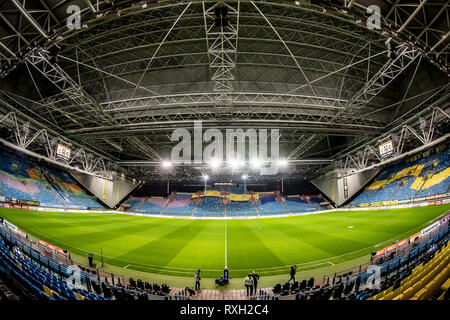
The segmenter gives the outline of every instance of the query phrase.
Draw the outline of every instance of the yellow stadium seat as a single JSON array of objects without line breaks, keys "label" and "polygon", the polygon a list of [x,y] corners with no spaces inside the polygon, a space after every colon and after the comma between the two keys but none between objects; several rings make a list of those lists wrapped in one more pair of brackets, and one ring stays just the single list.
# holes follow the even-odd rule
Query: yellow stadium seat
[{"label": "yellow stadium seat", "polygon": [[393,291],[393,286],[392,286],[387,289],[383,291],[378,293],[377,296],[376,300],[377,298],[377,300],[382,298]]},{"label": "yellow stadium seat", "polygon": [[441,272],[435,276],[433,280],[428,283],[428,284],[415,294],[412,300],[426,300],[431,298],[438,291],[442,284],[444,284],[449,277],[450,275],[450,267],[448,264],[447,266],[442,268]]},{"label": "yellow stadium seat", "polygon": [[411,274],[412,275],[414,275],[422,271],[424,266],[425,265],[421,264],[415,268],[414,269]]},{"label": "yellow stadium seat", "polygon": [[427,288],[423,288],[417,292],[410,300],[420,300],[420,297],[425,293],[426,289]]},{"label": "yellow stadium seat", "polygon": [[53,291],[46,286],[44,284],[43,287],[44,293],[51,297],[53,296]]},{"label": "yellow stadium seat", "polygon": [[396,301],[401,300],[402,300],[403,294],[398,294],[400,295],[395,296],[392,300]]},{"label": "yellow stadium seat", "polygon": [[412,282],[415,279],[408,279],[408,281],[406,283],[402,285],[398,288],[399,292],[403,292],[408,288],[411,286]]},{"label": "yellow stadium seat", "polygon": [[393,295],[393,297],[395,297],[399,295],[403,292],[402,287],[398,287],[398,288],[392,291]]},{"label": "yellow stadium seat", "polygon": [[79,300],[84,300],[85,298],[85,297],[78,293],[75,293],[76,298]]},{"label": "yellow stadium seat", "polygon": [[385,295],[381,298],[379,299],[382,300],[392,300],[392,299],[394,296],[394,292],[391,292]]},{"label": "yellow stadium seat", "polygon": [[448,278],[445,283],[441,286],[441,289],[445,291],[446,290],[450,287],[450,278]]},{"label": "yellow stadium seat", "polygon": [[416,267],[409,276],[401,281],[400,287],[394,290],[392,286],[385,290],[370,298],[370,300],[414,300],[429,299],[440,290],[449,290],[450,284],[450,247],[447,243],[441,250],[440,252],[436,252],[434,258],[425,265],[422,264]]},{"label": "yellow stadium seat", "polygon": [[403,294],[401,300],[408,300],[412,295],[413,297],[413,288],[411,287],[407,289]]}]

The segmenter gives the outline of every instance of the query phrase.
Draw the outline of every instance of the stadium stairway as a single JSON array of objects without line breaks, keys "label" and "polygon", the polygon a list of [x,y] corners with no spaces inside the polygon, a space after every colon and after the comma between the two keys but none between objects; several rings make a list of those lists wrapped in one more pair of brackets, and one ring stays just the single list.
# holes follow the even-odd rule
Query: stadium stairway
[{"label": "stadium stairway", "polygon": [[44,176],[49,183],[51,193],[54,194],[54,199],[59,203],[61,207],[69,207],[69,203],[67,199],[63,196],[63,192],[62,191],[53,180],[44,170],[40,170],[42,175]]},{"label": "stadium stairway", "polygon": [[41,169],[39,170],[43,177],[48,181],[49,185],[49,192],[54,196],[54,200],[56,200],[60,207],[64,208],[68,206],[68,203],[58,190],[55,183],[54,183],[53,179],[49,176],[46,171]]},{"label": "stadium stairway", "polygon": [[423,187],[425,184],[427,180],[426,176],[423,180],[423,181],[419,189],[420,190],[417,190],[413,197],[413,198],[417,198],[421,192]]},{"label": "stadium stairway", "polygon": [[161,211],[159,215],[164,215],[167,210],[167,206],[169,202],[167,201]]},{"label": "stadium stairway", "polygon": [[[196,291],[195,295],[189,295],[189,300],[251,300],[251,297],[246,296],[246,290],[210,290],[202,289]],[[171,288],[171,295],[175,295],[177,293],[181,291],[185,291],[185,289],[179,288]]]},{"label": "stadium stairway", "polygon": [[143,206],[145,202],[142,200],[135,206],[137,207],[132,208],[134,212],[135,211],[137,212],[140,208],[141,207]]},{"label": "stadium stairway", "polygon": [[260,213],[256,204],[257,203],[253,203],[254,208],[257,216],[260,216]]},{"label": "stadium stairway", "polygon": [[197,208],[197,204],[195,204],[194,208],[193,208],[191,216],[195,216],[195,215]]},{"label": "stadium stairway", "polygon": [[396,192],[397,194],[400,189],[401,191],[401,187],[397,182],[397,186],[393,193],[389,196],[388,196],[387,200],[389,201],[397,199],[395,198]]},{"label": "stadium stairway", "polygon": [[286,201],[282,201],[282,204],[283,206],[286,210],[288,214],[291,214],[291,212],[288,207],[286,203],[284,202]]},{"label": "stadium stairway", "polygon": [[48,177],[44,175],[47,180],[49,181],[50,185],[50,192],[55,195],[55,199],[60,205],[60,206],[64,208],[69,207],[69,202],[63,195],[59,187],[57,187],[55,183]]}]

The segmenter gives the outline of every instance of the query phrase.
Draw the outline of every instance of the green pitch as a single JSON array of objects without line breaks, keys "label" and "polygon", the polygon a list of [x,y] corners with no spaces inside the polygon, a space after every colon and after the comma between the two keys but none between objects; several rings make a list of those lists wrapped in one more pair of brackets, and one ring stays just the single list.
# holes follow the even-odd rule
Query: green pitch
[{"label": "green pitch", "polygon": [[6,209],[0,208],[0,216],[33,235],[60,247],[83,256],[88,252],[96,254],[95,258],[98,262],[101,247],[105,263],[142,271],[181,276],[191,276],[196,269],[201,268],[203,277],[218,277],[226,264],[230,270],[230,276],[239,277],[252,270],[257,270],[262,276],[286,274],[291,264],[297,264],[300,271],[327,266],[357,258],[404,238],[419,230],[450,209],[449,205],[445,205],[404,209],[334,212],[312,215],[278,218],[230,220],[198,220],[143,217],[119,214],[63,213],[38,212]]}]

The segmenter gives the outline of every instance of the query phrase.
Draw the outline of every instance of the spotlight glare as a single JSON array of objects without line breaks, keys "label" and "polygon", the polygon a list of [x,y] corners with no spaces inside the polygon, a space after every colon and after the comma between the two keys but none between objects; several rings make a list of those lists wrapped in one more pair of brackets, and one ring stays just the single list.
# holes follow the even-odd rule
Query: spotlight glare
[{"label": "spotlight glare", "polygon": [[214,169],[217,169],[220,165],[220,161],[216,159],[212,159],[210,162],[210,166]]},{"label": "spotlight glare", "polygon": [[243,176],[242,174],[242,179],[245,180],[249,177],[248,176],[244,174]]},{"label": "spotlight glare", "polygon": [[203,174],[203,178],[205,181],[209,179],[209,176],[205,174],[204,176]]},{"label": "spotlight glare", "polygon": [[168,168],[172,166],[172,163],[169,161],[165,161],[162,163],[163,167]]},{"label": "spotlight glare", "polygon": [[288,163],[287,160],[283,159],[281,159],[278,161],[278,165],[283,167],[287,166]]},{"label": "spotlight glare", "polygon": [[232,160],[231,159],[229,163],[231,167],[231,168],[236,169],[243,165],[243,162],[239,160],[235,159]]},{"label": "spotlight glare", "polygon": [[261,165],[261,163],[259,159],[253,159],[251,162],[252,166],[255,168],[259,168]]}]

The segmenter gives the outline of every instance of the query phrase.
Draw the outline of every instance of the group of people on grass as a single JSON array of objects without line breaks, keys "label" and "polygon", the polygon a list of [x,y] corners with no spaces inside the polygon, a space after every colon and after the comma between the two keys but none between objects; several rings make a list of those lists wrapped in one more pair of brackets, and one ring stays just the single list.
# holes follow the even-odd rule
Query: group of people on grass
[{"label": "group of people on grass", "polygon": [[[257,287],[260,277],[254,270],[253,272],[248,274],[245,278],[244,280],[244,284],[246,288],[246,292],[247,296],[250,296],[257,292]],[[195,290],[199,290],[200,288],[200,282],[201,278],[200,274],[200,270],[198,270],[195,275],[194,277],[195,283]],[[295,277],[297,266],[293,265],[290,270],[290,278],[288,282],[292,280],[295,282]]]}]

